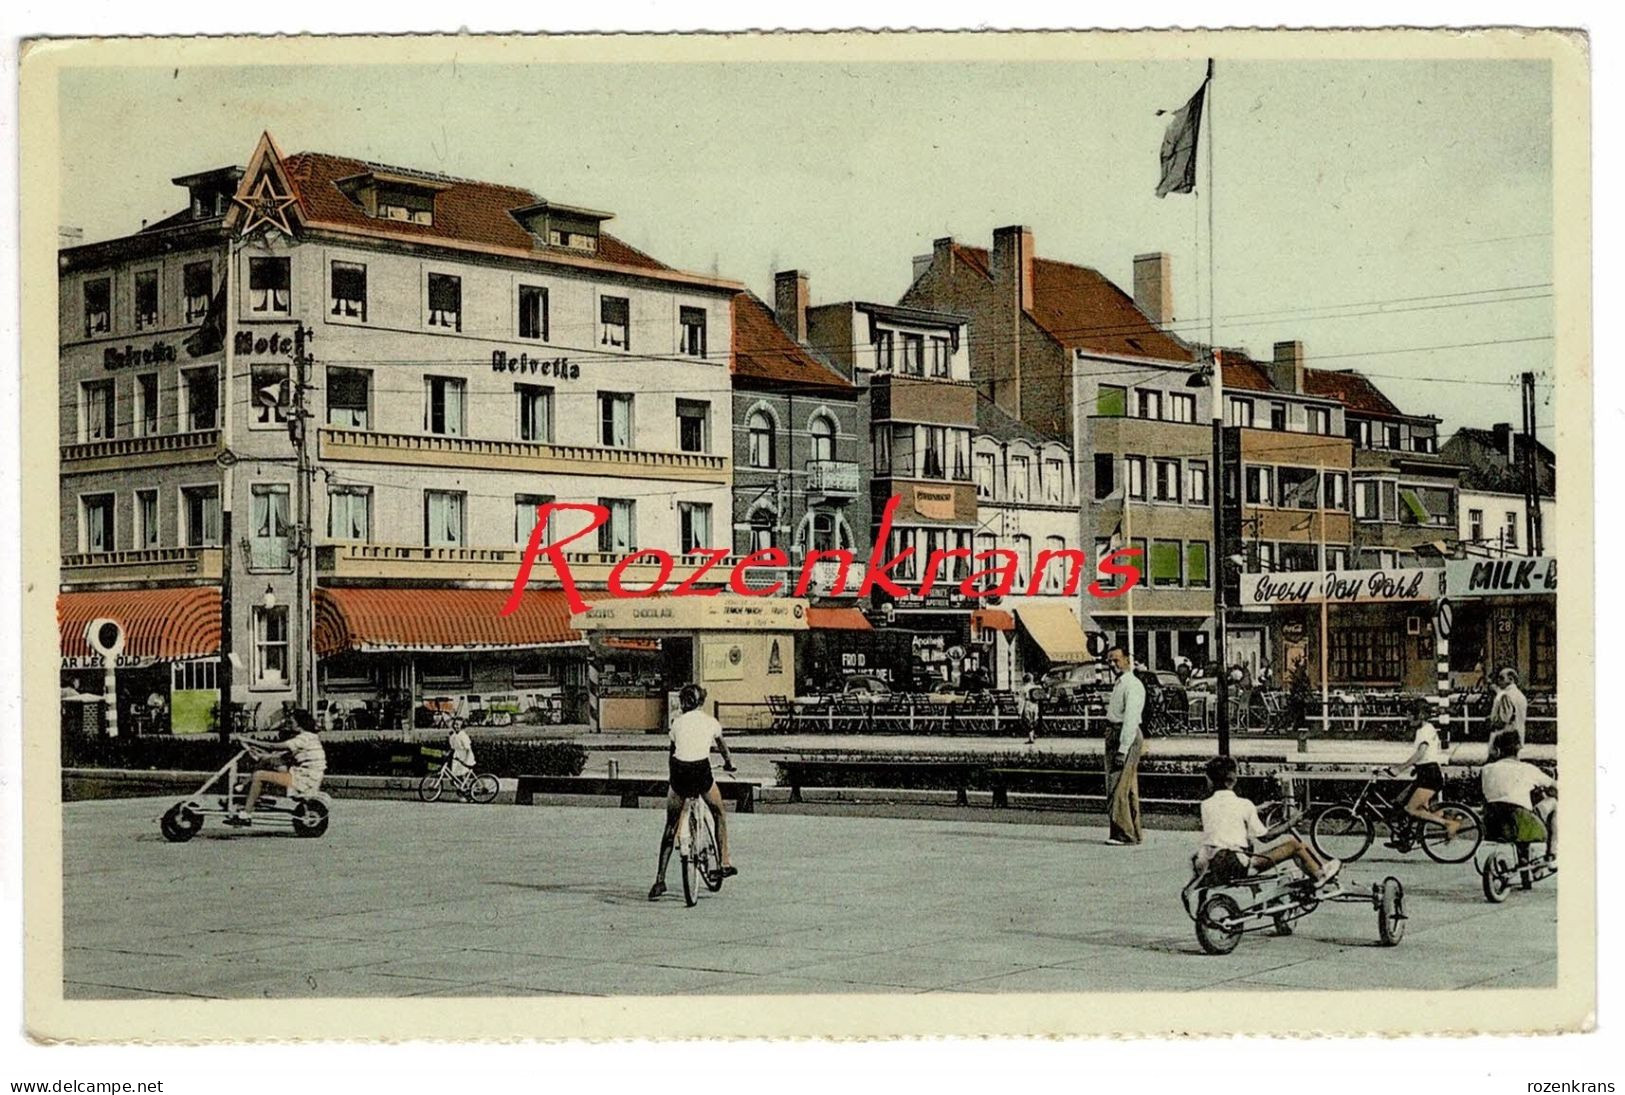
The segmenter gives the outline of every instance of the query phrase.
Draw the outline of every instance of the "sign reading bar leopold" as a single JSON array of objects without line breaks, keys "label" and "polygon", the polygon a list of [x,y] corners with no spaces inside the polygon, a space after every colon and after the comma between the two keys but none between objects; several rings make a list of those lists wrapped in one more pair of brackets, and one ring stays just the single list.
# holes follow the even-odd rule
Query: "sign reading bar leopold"
[{"label": "sign reading bar leopold", "polygon": [[807,630],[807,601],[795,598],[740,597],[723,594],[710,596],[621,599],[599,602],[586,612],[571,615],[571,626],[584,631],[618,631],[622,632],[690,630]]},{"label": "sign reading bar leopold", "polygon": [[1338,570],[1323,572],[1297,572],[1241,575],[1240,601],[1243,606],[1256,605],[1331,603],[1365,603],[1431,601],[1441,596],[1444,568],[1389,570]]},{"label": "sign reading bar leopold", "polygon": [[1557,560],[1552,556],[1450,561],[1446,568],[1447,593],[1452,599],[1529,594],[1555,595],[1557,590]]}]

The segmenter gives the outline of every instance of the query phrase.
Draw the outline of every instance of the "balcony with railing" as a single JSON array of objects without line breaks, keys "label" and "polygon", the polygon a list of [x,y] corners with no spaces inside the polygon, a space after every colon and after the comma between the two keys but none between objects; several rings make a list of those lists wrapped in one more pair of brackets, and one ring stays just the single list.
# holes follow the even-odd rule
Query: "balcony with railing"
[{"label": "balcony with railing", "polygon": [[204,582],[219,581],[222,575],[223,553],[220,547],[175,547],[98,553],[80,553],[64,555],[61,560],[60,581],[64,585],[143,581],[175,582]]},{"label": "balcony with railing", "polygon": [[329,428],[323,428],[318,432],[320,459],[361,462],[630,478],[729,483],[732,463],[727,456],[698,453],[482,439],[431,434],[405,434]]},{"label": "balcony with railing", "polygon": [[[440,547],[353,542],[316,544],[316,572],[321,578],[341,581],[360,580],[418,580],[512,584],[517,575],[524,552],[522,548]],[[563,554],[571,579],[580,586],[603,586],[612,570],[624,557],[621,553],[567,552]],[[649,587],[661,576],[658,562],[641,560],[622,569],[621,583],[635,592]],[[668,590],[695,573],[706,562],[703,557],[677,555],[666,584]],[[739,557],[726,556],[699,579],[698,585],[724,585]],[[538,556],[530,574],[530,584],[559,582],[559,576],[545,553]]]},{"label": "balcony with railing", "polygon": [[852,461],[822,460],[809,460],[806,465],[806,489],[808,494],[831,499],[844,499],[856,497],[860,491],[861,479],[859,465]]},{"label": "balcony with railing", "polygon": [[63,444],[60,449],[61,470],[66,473],[78,473],[146,466],[213,461],[221,450],[221,431],[214,429],[187,432],[101,440]]}]

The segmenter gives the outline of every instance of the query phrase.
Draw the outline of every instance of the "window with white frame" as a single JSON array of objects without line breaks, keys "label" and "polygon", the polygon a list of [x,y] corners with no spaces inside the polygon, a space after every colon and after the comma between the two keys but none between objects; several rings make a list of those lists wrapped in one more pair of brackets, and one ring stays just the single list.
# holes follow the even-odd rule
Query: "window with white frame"
[{"label": "window with white frame", "polygon": [[706,312],[703,308],[684,306],[679,308],[679,324],[680,328],[679,351],[685,356],[703,358],[707,356]]},{"label": "window with white frame", "polygon": [[83,286],[85,321],[84,329],[86,338],[111,333],[111,278],[98,278],[85,281]]},{"label": "window with white frame", "polygon": [[895,528],[891,531],[888,547],[888,558],[899,559],[892,571],[895,576],[908,582],[917,579],[919,571],[919,552],[917,548],[917,529],[911,527]]},{"label": "window with white frame", "polygon": [[[540,508],[554,501],[554,496],[538,494],[516,494],[514,498],[514,543],[527,545],[538,523]],[[549,544],[552,540],[552,516],[550,512],[542,531],[542,542]]]},{"label": "window with white frame", "polygon": [[1288,427],[1288,412],[1286,404],[1279,402],[1271,402],[1270,407],[1270,429],[1276,431],[1286,431]]},{"label": "window with white frame", "polygon": [[1327,546],[1325,550],[1325,567],[1330,570],[1343,570],[1348,568],[1349,560],[1349,550],[1344,547]]},{"label": "window with white frame", "polygon": [[762,410],[756,410],[750,414],[747,421],[748,449],[747,457],[750,468],[769,469],[776,467],[775,425],[770,415]]},{"label": "window with white frame", "polygon": [[1018,562],[1015,589],[1023,593],[1028,586],[1032,576],[1033,560],[1032,537],[1025,534],[1018,534],[1013,537],[1013,549],[1017,557]]},{"label": "window with white frame", "polygon": [[1182,558],[1183,545],[1179,540],[1155,539],[1150,542],[1148,565],[1150,585],[1157,588],[1176,587],[1183,585]]},{"label": "window with white frame", "polygon": [[81,551],[88,553],[109,553],[115,550],[114,494],[87,494],[81,497]]},{"label": "window with white frame", "polygon": [[691,453],[708,453],[710,445],[710,402],[678,399],[676,403],[679,446],[680,451]]},{"label": "window with white frame", "polygon": [[1385,423],[1383,427],[1383,447],[1389,450],[1398,451],[1402,448],[1401,433],[1401,426],[1397,423]]},{"label": "window with white frame", "polygon": [[1207,505],[1210,501],[1210,482],[1208,461],[1203,460],[1193,460],[1188,463],[1189,488],[1187,498],[1191,504]]},{"label": "window with white frame", "polygon": [[289,314],[291,310],[291,280],[289,259],[285,257],[250,257],[249,262],[249,298],[250,312],[258,314]]},{"label": "window with white frame", "polygon": [[183,273],[184,319],[187,324],[198,322],[206,318],[213,290],[212,264],[206,261],[186,264]]},{"label": "window with white frame", "polygon": [[159,378],[157,373],[137,374],[134,380],[135,390],[135,413],[133,425],[136,436],[148,437],[159,435],[160,429]]},{"label": "window with white frame", "polygon": [[811,549],[819,551],[832,551],[841,547],[838,531],[838,524],[834,515],[826,511],[816,510],[811,514]]},{"label": "window with white frame", "polygon": [[888,330],[877,330],[874,334],[873,344],[875,355],[875,367],[878,372],[890,372],[894,369],[895,357],[895,332]]},{"label": "window with white frame", "polygon": [[413,188],[394,187],[380,188],[377,199],[377,218],[426,225],[433,225],[434,196],[432,192]]},{"label": "window with white frame", "polygon": [[775,515],[769,510],[759,509],[751,514],[749,536],[750,549],[752,553],[766,550],[775,546]]},{"label": "window with white frame", "polygon": [[1481,542],[1484,538],[1484,511],[1480,509],[1468,509],[1468,523],[1469,539],[1476,542]]},{"label": "window with white frame", "polygon": [[1182,498],[1181,485],[1181,469],[1179,460],[1158,458],[1153,461],[1153,499],[1162,502],[1180,502]]},{"label": "window with white frame", "polygon": [[366,370],[333,367],[326,369],[326,390],[327,424],[332,427],[366,430],[370,428],[370,390],[371,372]]},{"label": "window with white frame", "polygon": [[1166,398],[1167,405],[1166,409],[1168,421],[1179,423],[1191,423],[1195,422],[1196,406],[1196,398],[1193,394],[1181,393],[1167,393]]},{"label": "window with white frame", "polygon": [[548,291],[545,287],[521,285],[518,290],[518,334],[520,338],[548,341],[550,335],[549,328],[550,324]]},{"label": "window with white frame", "polygon": [[600,498],[597,504],[608,511],[608,519],[598,529],[599,552],[625,555],[635,550],[636,539],[635,516],[635,501],[627,499]]},{"label": "window with white frame", "polygon": [[1251,399],[1231,398],[1228,402],[1228,424],[1233,427],[1252,427],[1254,423],[1254,405]]},{"label": "window with white frame", "polygon": [[1066,549],[1065,537],[1060,536],[1047,536],[1044,541],[1043,551],[1052,554],[1052,558],[1046,564],[1042,584],[1042,591],[1046,593],[1058,593],[1064,589],[1068,565],[1064,558],[1054,557]]},{"label": "window with white frame", "polygon": [[219,488],[215,484],[181,488],[182,539],[185,545],[191,547],[220,546],[220,509]]},{"label": "window with white frame", "polygon": [[138,550],[157,549],[160,545],[160,524],[158,504],[159,491],[155,489],[142,489],[134,492],[134,547]]},{"label": "window with white frame", "polygon": [[1028,502],[1032,462],[1029,456],[1012,454],[1009,458],[1008,467],[1007,498],[1013,502]]},{"label": "window with white frame", "polygon": [[1324,485],[1324,494],[1323,503],[1326,508],[1343,511],[1348,510],[1348,474],[1343,472],[1326,472],[1323,477]]},{"label": "window with white frame", "polygon": [[1346,433],[1354,443],[1356,448],[1367,449],[1372,448],[1372,425],[1370,421],[1357,419],[1347,419],[1345,427]]},{"label": "window with white frame", "polygon": [[1043,463],[1043,473],[1044,495],[1047,502],[1060,504],[1065,502],[1066,486],[1066,467],[1064,461],[1057,459],[1045,459]]},{"label": "window with white frame", "polygon": [[460,547],[465,545],[465,517],[466,494],[462,492],[442,491],[425,491],[425,544],[430,547]]},{"label": "window with white frame", "polygon": [[950,377],[951,361],[951,344],[950,339],[943,337],[932,337],[929,342],[929,351],[928,356],[931,377],[940,378]]},{"label": "window with white frame", "polygon": [[290,492],[287,484],[252,484],[251,489],[250,566],[255,569],[288,569],[292,557],[289,549],[292,527],[290,520]]},{"label": "window with white frame", "polygon": [[159,290],[159,272],[155,270],[138,271],[134,277],[134,325],[137,330],[155,329],[160,323]]},{"label": "window with white frame", "polygon": [[329,487],[327,532],[329,539],[338,541],[367,542],[371,540],[371,509],[372,493],[369,487],[353,485],[338,485]]},{"label": "window with white frame", "polygon": [[1380,521],[1380,502],[1379,483],[1375,480],[1364,479],[1355,481],[1355,518],[1365,521]]},{"label": "window with white frame", "polygon": [[432,273],[427,275],[428,325],[460,332],[462,315],[461,278],[455,275]]},{"label": "window with white frame", "polygon": [[1329,408],[1309,407],[1306,411],[1308,432],[1320,435],[1329,435],[1331,431],[1331,412]]},{"label": "window with white frame", "polygon": [[549,387],[516,383],[517,419],[518,440],[529,442],[544,443],[553,441],[553,412],[554,390]]},{"label": "window with white frame", "polygon": [[947,427],[926,425],[918,427],[921,433],[923,462],[920,475],[925,478],[946,479],[945,462],[947,439]]},{"label": "window with white frame", "polygon": [[85,442],[112,440],[116,434],[116,389],[114,379],[81,382],[80,389],[80,440]]},{"label": "window with white frame", "polygon": [[219,399],[217,369],[210,367],[186,370],[182,374],[182,386],[185,402],[184,426],[187,431],[211,430],[218,428],[218,403]]},{"label": "window with white frame", "polygon": [[975,455],[975,484],[978,498],[991,499],[995,497],[996,470],[996,453],[978,451]]},{"label": "window with white frame", "polygon": [[602,296],[600,300],[600,345],[625,350],[630,349],[629,326],[629,298],[622,297]]},{"label": "window with white frame", "polygon": [[291,407],[291,389],[288,365],[256,365],[251,368],[251,392],[250,423],[252,428],[260,429],[285,427]]},{"label": "window with white frame", "polygon": [[1250,504],[1272,506],[1275,500],[1274,479],[1274,468],[1269,466],[1249,465],[1244,468],[1245,501]]},{"label": "window with white frame", "polygon": [[1513,511],[1506,511],[1504,515],[1504,529],[1503,534],[1505,547],[1509,549],[1517,549],[1519,545],[1518,520],[1518,514]]},{"label": "window with white frame", "polygon": [[367,314],[367,267],[360,263],[335,260],[330,263],[330,311],[333,316],[366,322]]},{"label": "window with white frame", "polygon": [[1163,394],[1160,390],[1152,389],[1137,389],[1136,394],[1137,416],[1144,419],[1160,420],[1162,418]]},{"label": "window with white frame", "polygon": [[446,436],[462,436],[465,431],[465,382],[461,378],[425,376],[425,428],[428,433]]},{"label": "window with white frame", "polygon": [[973,450],[973,433],[968,429],[950,429],[949,439],[952,450],[950,474],[953,481],[968,482],[971,478],[971,454]]},{"label": "window with white frame", "polygon": [[287,606],[256,606],[253,610],[254,653],[253,682],[256,687],[272,687],[286,684],[290,678],[289,667],[289,615]]},{"label": "window with white frame", "polygon": [[835,457],[836,428],[834,422],[826,415],[820,414],[814,416],[809,426],[810,459],[817,461],[833,461]]},{"label": "window with white frame", "polygon": [[684,554],[690,554],[711,547],[711,517],[712,507],[709,503],[679,502],[678,507],[680,542],[680,551]]},{"label": "window with white frame", "polygon": [[1128,498],[1136,500],[1144,500],[1146,496],[1146,457],[1137,455],[1129,455],[1124,458],[1126,491]]},{"label": "window with white frame", "polygon": [[920,376],[924,374],[924,337],[919,334],[904,332],[901,336],[901,371],[910,375]]},{"label": "window with white frame", "polygon": [[633,424],[633,395],[625,393],[600,392],[598,399],[599,404],[600,444],[606,447],[630,448],[632,444]]}]

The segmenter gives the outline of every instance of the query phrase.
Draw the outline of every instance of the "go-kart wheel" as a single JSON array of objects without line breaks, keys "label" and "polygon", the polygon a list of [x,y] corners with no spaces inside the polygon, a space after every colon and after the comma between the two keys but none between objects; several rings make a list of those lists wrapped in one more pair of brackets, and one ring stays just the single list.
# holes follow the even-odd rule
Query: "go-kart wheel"
[{"label": "go-kart wheel", "polygon": [[1406,916],[1402,883],[1390,875],[1382,882],[1378,897],[1378,918],[1379,936],[1384,946],[1396,946],[1404,937]]},{"label": "go-kart wheel", "polygon": [[1294,933],[1293,918],[1284,913],[1277,913],[1274,917],[1274,923],[1273,934],[1277,936],[1289,936]]},{"label": "go-kart wheel", "polygon": [[160,820],[161,833],[168,842],[188,842],[202,828],[203,816],[185,803],[177,803],[168,810]]},{"label": "go-kart wheel", "polygon": [[1486,900],[1492,903],[1501,903],[1505,901],[1511,888],[1513,865],[1511,858],[1505,849],[1497,848],[1486,857],[1481,872],[1482,889]]},{"label": "go-kart wheel", "polygon": [[292,826],[296,836],[308,838],[318,838],[326,832],[330,819],[326,805],[317,799],[305,799],[297,806],[292,815]]},{"label": "go-kart wheel", "polygon": [[499,780],[491,773],[479,773],[471,782],[469,792],[470,797],[475,803],[487,804],[495,800],[499,792]]},{"label": "go-kart wheel", "polygon": [[1240,924],[1240,907],[1232,897],[1222,893],[1209,896],[1199,908],[1195,921],[1195,928],[1198,941],[1204,951],[1214,955],[1227,955],[1236,948],[1242,934]]}]

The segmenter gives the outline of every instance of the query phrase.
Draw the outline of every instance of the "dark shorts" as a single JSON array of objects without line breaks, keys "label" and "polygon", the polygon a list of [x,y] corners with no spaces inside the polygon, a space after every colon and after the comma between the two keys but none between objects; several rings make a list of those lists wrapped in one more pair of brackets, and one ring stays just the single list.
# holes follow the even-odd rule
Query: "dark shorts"
[{"label": "dark shorts", "polygon": [[690,762],[680,762],[673,758],[669,760],[670,790],[681,798],[700,796],[710,790],[714,783],[714,779],[708,758]]},{"label": "dark shorts", "polygon": [[1423,763],[1416,765],[1414,773],[1415,787],[1440,793],[1444,788],[1444,778],[1441,767],[1436,763]]},{"label": "dark shorts", "polygon": [[1547,838],[1547,829],[1539,816],[1529,809],[1511,803],[1493,802],[1485,805],[1485,824],[1486,836],[1491,842],[1521,844],[1544,842]]},{"label": "dark shorts", "polygon": [[1228,849],[1222,849],[1215,852],[1207,865],[1204,881],[1206,885],[1224,885],[1245,877],[1250,871],[1251,856]]}]

